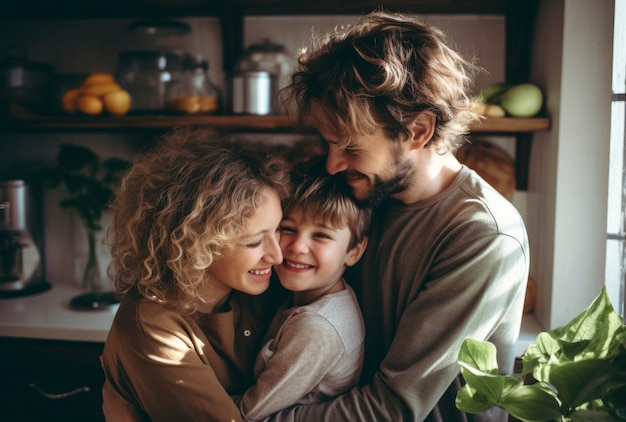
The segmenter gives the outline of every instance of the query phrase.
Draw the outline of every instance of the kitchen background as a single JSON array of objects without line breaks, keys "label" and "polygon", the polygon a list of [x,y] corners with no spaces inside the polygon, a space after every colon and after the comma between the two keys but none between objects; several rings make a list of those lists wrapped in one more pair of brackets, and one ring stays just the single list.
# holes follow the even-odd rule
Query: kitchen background
[{"label": "kitchen background", "polygon": [[[157,43],[172,50],[200,54],[208,60],[210,77],[224,94],[227,89],[228,78],[223,69],[220,21],[216,18],[178,19],[192,27],[189,34],[163,37],[140,36],[126,29],[134,20],[116,20],[36,22],[4,22],[0,31],[0,45],[19,44],[27,48],[29,60],[53,64],[58,73],[81,75],[96,71],[116,72],[118,65],[118,56],[121,51],[153,49]],[[0,143],[3,153],[0,162],[5,172],[18,174],[46,164],[52,164],[60,143],[78,143],[89,147],[103,157],[114,156],[130,158],[135,151],[149,143],[153,134],[103,133],[72,132],[68,133],[0,133]],[[500,16],[470,16],[422,16],[427,20],[445,30],[459,49],[479,58],[479,63],[486,70],[479,76],[477,87],[484,87],[493,82],[502,81],[504,77],[504,18]],[[73,272],[80,271],[86,251],[85,237],[81,224],[72,210],[61,210],[57,205],[62,191],[45,191],[45,254],[47,275],[52,284],[75,279]],[[245,19],[244,46],[260,44],[267,39],[284,47],[295,63],[296,52],[303,46],[314,31],[323,33],[336,26],[350,23],[356,16],[305,16],[249,17]],[[287,134],[256,134],[252,138],[267,140],[294,137]],[[109,262],[107,249],[101,245],[99,253],[102,267]],[[513,144],[502,138],[503,145],[514,151]]]},{"label": "kitchen background", "polygon": [[[547,0],[540,2],[533,47],[532,81],[544,89],[551,126],[550,132],[535,133],[532,147],[529,188],[515,193],[513,201],[524,217],[531,238],[531,273],[539,284],[535,316],[544,328],[562,325],[588,305],[603,283],[606,230],[606,212],[610,95],[610,66],[613,18],[611,2],[596,3],[590,0]],[[75,73],[116,70],[118,54],[130,47],[125,29],[131,20],[1,22],[0,45],[19,43],[28,49],[29,59],[53,64],[58,72]],[[152,141],[145,133],[68,131],[51,133],[1,131],[0,136],[0,168],[17,175],[54,160],[59,144],[68,142],[87,145],[103,157],[115,156],[128,157]],[[505,26],[504,17],[487,15],[431,15],[423,17],[446,31],[459,49],[476,55],[487,72],[477,80],[477,89],[504,80]],[[81,226],[72,212],[58,209],[59,193],[47,191],[45,195],[45,255],[47,277],[54,284],[72,282],[78,256],[84,255],[86,247]],[[245,19],[244,42],[246,46],[262,42],[266,38],[285,47],[293,56],[310,36],[312,28],[323,32],[337,25],[349,23],[354,16],[323,16],[249,17]],[[213,18],[184,19],[193,29],[179,49],[204,55],[210,63],[210,76],[224,93],[226,87],[226,76],[222,70],[221,33],[218,20]],[[511,138],[491,139],[513,155],[515,141]],[[108,263],[106,248],[100,250],[102,266]],[[264,133],[259,138],[275,137]]]}]

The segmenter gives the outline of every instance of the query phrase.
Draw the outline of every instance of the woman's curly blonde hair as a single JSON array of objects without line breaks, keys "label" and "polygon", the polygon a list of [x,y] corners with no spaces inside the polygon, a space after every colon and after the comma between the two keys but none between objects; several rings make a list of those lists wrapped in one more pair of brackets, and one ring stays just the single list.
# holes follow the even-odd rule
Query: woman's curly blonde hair
[{"label": "woman's curly blonde hair", "polygon": [[269,156],[254,143],[237,141],[211,131],[176,130],[164,136],[152,150],[139,156],[123,179],[112,206],[113,220],[106,237],[113,258],[108,272],[115,282],[116,290],[123,295],[135,290],[148,299],[157,301],[179,311],[194,310],[193,305],[206,278],[206,272],[216,258],[234,245],[235,239],[242,235],[248,221],[262,204],[268,189],[277,192],[282,201],[288,195],[289,183],[287,168],[283,161]]},{"label": "woman's curly blonde hair", "polygon": [[344,148],[354,135],[372,134],[377,127],[381,127],[390,139],[403,141],[411,136],[410,125],[421,112],[429,111],[437,118],[435,132],[429,144],[441,152],[454,151],[459,147],[461,135],[468,133],[470,123],[480,118],[473,110],[475,101],[471,92],[474,76],[479,69],[471,59],[465,58],[448,46],[445,34],[438,29],[428,25],[409,15],[376,11],[360,17],[351,26],[339,28],[323,36],[314,37],[310,47],[299,52],[297,71],[293,74],[291,83],[281,94],[287,103],[297,103],[297,120],[303,125],[310,124],[309,117],[313,104],[320,105]]}]

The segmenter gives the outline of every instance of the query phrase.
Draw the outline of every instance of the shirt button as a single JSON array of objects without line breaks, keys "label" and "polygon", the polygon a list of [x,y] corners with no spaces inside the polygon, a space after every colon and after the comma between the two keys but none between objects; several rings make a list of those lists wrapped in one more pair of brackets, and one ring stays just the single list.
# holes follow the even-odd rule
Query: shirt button
[{"label": "shirt button", "polygon": [[243,332],[244,336],[249,337],[251,335],[251,331],[249,330],[244,330]]}]

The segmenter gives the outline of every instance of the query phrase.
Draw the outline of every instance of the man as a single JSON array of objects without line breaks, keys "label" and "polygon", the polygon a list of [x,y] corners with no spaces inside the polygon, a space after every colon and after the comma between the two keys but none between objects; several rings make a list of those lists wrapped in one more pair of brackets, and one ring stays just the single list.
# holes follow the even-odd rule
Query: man
[{"label": "man", "polygon": [[[311,48],[302,52],[289,90],[298,107],[298,120],[314,125],[329,147],[326,171],[343,176],[362,205],[375,207],[369,246],[362,260],[346,276],[356,292],[366,321],[366,346],[362,385],[328,403],[297,407],[274,418],[308,421],[459,421],[467,418],[453,404],[459,387],[457,357],[463,338],[470,337],[496,344],[500,372],[511,373],[514,361],[514,345],[519,332],[529,265],[528,241],[524,223],[514,207],[471,170],[461,165],[454,155],[476,114],[472,113],[471,77],[475,67],[446,45],[444,34],[412,17],[378,11],[359,18],[351,26],[316,40]],[[491,412],[506,420],[505,412]]]}]

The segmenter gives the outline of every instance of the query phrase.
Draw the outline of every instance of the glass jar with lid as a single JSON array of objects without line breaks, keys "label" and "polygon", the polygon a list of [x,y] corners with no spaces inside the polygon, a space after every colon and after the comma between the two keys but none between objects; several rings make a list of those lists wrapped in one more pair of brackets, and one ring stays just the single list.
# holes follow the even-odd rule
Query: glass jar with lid
[{"label": "glass jar with lid", "polygon": [[208,61],[204,59],[202,55],[185,55],[183,62],[183,73],[180,82],[171,85],[168,92],[166,104],[167,109],[172,112],[188,114],[212,114],[216,113],[220,110],[221,94],[219,90],[213,83],[209,73],[209,65]]},{"label": "glass jar with lid", "polygon": [[153,51],[126,51],[119,54],[116,78],[122,87],[128,91],[132,98],[131,111],[140,113],[153,112],[161,112],[165,109],[166,94],[169,85],[174,83],[182,77],[181,55],[173,52]]}]

